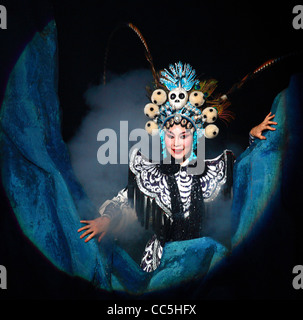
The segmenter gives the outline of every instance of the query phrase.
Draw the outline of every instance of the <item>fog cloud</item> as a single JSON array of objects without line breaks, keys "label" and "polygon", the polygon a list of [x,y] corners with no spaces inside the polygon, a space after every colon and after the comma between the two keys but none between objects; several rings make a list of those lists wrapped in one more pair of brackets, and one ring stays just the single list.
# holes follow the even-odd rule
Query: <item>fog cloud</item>
[{"label": "fog cloud", "polygon": [[[88,196],[98,208],[106,200],[114,197],[122,189],[127,186],[128,172],[128,164],[120,164],[120,150],[130,149],[135,142],[130,142],[125,146],[126,137],[120,145],[120,121],[127,121],[129,134],[134,129],[143,128],[148,120],[143,111],[145,104],[149,102],[146,93],[146,86],[151,82],[151,74],[149,70],[136,70],[120,76],[113,76],[110,82],[105,85],[100,85],[89,88],[85,94],[86,102],[90,109],[87,115],[83,120],[81,125],[77,133],[73,138],[68,145],[71,157],[72,166],[79,181],[82,185]],[[97,156],[98,150],[105,142],[101,141],[97,141],[98,132],[106,128],[111,129],[116,133],[117,139],[117,147],[118,155],[117,164],[109,164],[101,165],[98,161]]]}]

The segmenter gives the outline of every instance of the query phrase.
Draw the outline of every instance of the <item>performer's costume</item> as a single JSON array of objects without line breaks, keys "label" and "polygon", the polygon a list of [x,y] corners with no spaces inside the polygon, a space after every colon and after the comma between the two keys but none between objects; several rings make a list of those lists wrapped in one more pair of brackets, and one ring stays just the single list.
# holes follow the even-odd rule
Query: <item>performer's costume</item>
[{"label": "performer's costume", "polygon": [[[195,71],[190,65],[179,63],[169,66],[170,71],[164,69],[155,85],[155,89],[151,95],[151,102],[146,105],[144,109],[145,114],[150,118],[145,127],[150,135],[159,134],[162,142],[162,153],[165,160],[167,156],[164,138],[166,130],[175,125],[180,125],[193,133],[193,143],[191,154],[181,165],[176,163],[168,164],[163,161],[158,164],[147,159],[136,149],[130,158],[128,186],[119,192],[118,196],[101,207],[100,213],[112,220],[119,218],[119,214],[125,206],[133,207],[137,213],[138,219],[145,228],[153,230],[154,234],[146,246],[141,263],[143,270],[149,272],[157,268],[161,259],[163,247],[167,241],[179,241],[197,238],[204,235],[205,218],[208,208],[208,203],[214,201],[219,195],[230,196],[232,187],[232,172],[234,157],[231,151],[225,150],[221,155],[214,159],[204,161],[205,167],[203,172],[196,174],[189,174],[187,169],[197,161],[197,145],[201,137],[214,138],[220,130],[213,123],[220,117],[227,121],[234,116],[226,109],[230,103],[220,98],[210,99],[212,93],[216,87],[216,81],[212,80],[201,82],[195,78]],[[204,107],[206,100],[209,106]]]},{"label": "performer's costume", "polygon": [[[147,60],[150,64],[154,80],[153,89],[148,88],[151,101],[144,107],[144,112],[150,119],[145,126],[146,131],[151,135],[159,134],[161,140],[163,158],[168,157],[164,140],[166,130],[175,125],[180,125],[184,128],[191,130],[193,137],[193,144],[190,157],[181,165],[173,164],[167,165],[150,161],[137,151],[133,153],[130,160],[129,181],[128,186],[124,189],[114,198],[105,202],[101,207],[99,211],[101,215],[105,215],[114,220],[124,208],[133,207],[141,224],[147,229],[151,228],[155,232],[146,246],[141,262],[141,267],[148,272],[155,270],[160,263],[164,244],[168,241],[175,241],[186,240],[204,236],[207,212],[211,210],[211,203],[215,202],[220,196],[231,197],[234,156],[231,151],[225,150],[221,155],[214,159],[205,161],[205,171],[197,175],[188,173],[188,165],[197,161],[197,146],[201,137],[209,139],[215,138],[219,132],[219,128],[213,123],[218,119],[227,122],[234,119],[233,113],[228,110],[230,103],[230,97],[246,83],[263,71],[283,60],[287,56],[269,60],[258,68],[244,77],[240,82],[236,84],[224,95],[213,96],[218,82],[214,79],[210,79],[201,81],[197,79],[195,70],[188,64],[177,63],[157,73],[154,67],[151,55],[144,38],[138,29],[132,23],[126,25],[137,34],[144,46]],[[249,135],[249,145],[253,142],[255,138]],[[104,66],[104,85],[106,82],[106,70]]]},{"label": "performer's costume", "polygon": [[[188,174],[188,168],[190,164],[197,162],[197,147],[200,138],[213,139],[219,134],[219,128],[213,123],[218,119],[228,123],[234,119],[234,114],[229,109],[231,96],[248,82],[262,72],[272,67],[292,54],[269,60],[253,71],[248,74],[223,95],[213,95],[218,83],[215,79],[210,79],[201,81],[196,78],[196,72],[190,65],[179,62],[157,73],[154,67],[151,54],[144,38],[138,29],[131,22],[126,25],[135,32],[144,46],[146,58],[150,65],[154,80],[153,89],[147,88],[149,93],[151,102],[145,105],[144,112],[150,119],[145,126],[146,131],[151,135],[159,135],[161,140],[163,158],[167,157],[166,146],[164,140],[165,132],[175,125],[179,125],[191,131],[193,136],[193,143],[191,153],[187,160],[181,165],[173,164],[155,163],[145,158],[140,152],[136,151],[132,154],[130,161],[129,180],[128,186],[124,189],[114,198],[105,202],[100,209],[100,214],[115,219],[124,208],[131,207],[135,209],[138,219],[146,229],[150,228],[155,232],[146,246],[141,262],[141,267],[148,272],[155,270],[160,263],[164,244],[168,241],[181,241],[204,236],[207,212],[211,210],[211,204],[217,201],[220,195],[231,198],[234,155],[230,150],[225,150],[220,156],[210,160],[205,160],[205,170],[198,174]],[[105,62],[103,79],[106,84],[106,64]],[[253,143],[254,137],[249,134],[249,144]]]}]

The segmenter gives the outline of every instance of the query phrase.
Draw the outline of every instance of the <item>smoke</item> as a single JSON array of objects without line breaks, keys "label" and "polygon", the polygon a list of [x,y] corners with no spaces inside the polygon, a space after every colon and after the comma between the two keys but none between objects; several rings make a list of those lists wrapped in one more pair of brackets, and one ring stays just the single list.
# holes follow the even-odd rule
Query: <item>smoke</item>
[{"label": "smoke", "polygon": [[[144,106],[148,101],[145,88],[147,84],[151,81],[151,75],[149,70],[136,70],[120,76],[114,76],[110,82],[105,85],[100,85],[89,88],[85,94],[86,103],[90,107],[90,111],[84,119],[77,133],[69,143],[68,146],[70,152],[72,165],[75,173],[79,181],[90,199],[96,206],[100,207],[105,200],[113,198],[122,189],[126,187],[128,175],[128,163],[120,164],[120,148],[126,148],[130,149],[134,142],[129,142],[129,146],[125,146],[126,137],[124,135],[122,143],[120,137],[120,121],[126,121],[128,126],[128,131],[138,128],[144,128],[147,119],[143,112]],[[108,141],[97,141],[98,131],[110,128],[117,138],[117,143],[111,147],[117,148],[117,152],[115,164],[110,163],[102,165],[97,158],[98,149]]]},{"label": "smoke", "polygon": [[[122,142],[120,135],[120,121],[126,121],[129,133],[134,129],[140,128],[144,129],[145,124],[148,120],[143,111],[145,104],[149,102],[146,96],[146,85],[150,83],[152,79],[151,74],[149,70],[136,70],[120,76],[112,76],[111,81],[104,85],[93,86],[86,91],[85,96],[86,102],[90,109],[85,118],[84,118],[78,131],[68,145],[73,169],[78,180],[81,184],[88,197],[96,208],[95,217],[98,217],[98,210],[105,201],[116,196],[120,190],[124,189],[127,185],[128,177],[128,163],[120,164],[120,149],[125,151],[125,147],[129,150],[136,142],[131,142],[125,143],[129,138],[124,136]],[[128,252],[132,255],[135,260],[140,258],[149,235],[133,217],[130,217],[124,232],[119,235],[120,245],[128,248]],[[98,162],[97,155],[99,148],[107,142],[97,141],[98,131],[110,128],[117,138],[117,143],[111,147],[117,147],[117,151],[115,164],[108,163],[103,165]],[[85,212],[80,212],[80,216],[84,218],[89,214]],[[87,206],[83,205],[83,211],[85,211]]]}]

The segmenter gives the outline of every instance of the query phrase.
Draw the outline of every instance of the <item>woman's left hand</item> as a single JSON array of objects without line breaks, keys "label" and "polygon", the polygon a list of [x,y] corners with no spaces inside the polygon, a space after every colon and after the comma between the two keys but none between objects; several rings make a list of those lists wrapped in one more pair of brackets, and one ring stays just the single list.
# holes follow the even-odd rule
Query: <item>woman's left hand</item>
[{"label": "woman's left hand", "polygon": [[262,135],[262,134],[264,130],[269,130],[274,131],[277,129],[269,125],[277,125],[277,122],[271,121],[275,116],[276,115],[272,115],[271,112],[265,117],[265,118],[263,122],[257,126],[251,129],[250,133],[253,137],[258,138],[265,141],[266,137]]}]

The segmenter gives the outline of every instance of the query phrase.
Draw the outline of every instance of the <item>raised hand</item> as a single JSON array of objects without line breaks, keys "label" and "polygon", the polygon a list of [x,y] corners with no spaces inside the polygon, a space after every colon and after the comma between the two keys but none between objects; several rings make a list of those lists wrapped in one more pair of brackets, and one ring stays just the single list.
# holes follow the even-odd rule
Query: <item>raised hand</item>
[{"label": "raised hand", "polygon": [[272,125],[277,125],[277,122],[271,121],[275,116],[274,113],[272,116],[271,111],[265,118],[262,123],[261,123],[257,126],[251,129],[250,133],[253,137],[258,138],[265,141],[266,137],[262,135],[262,134],[264,130],[269,130],[274,131],[277,129],[271,126]]}]

